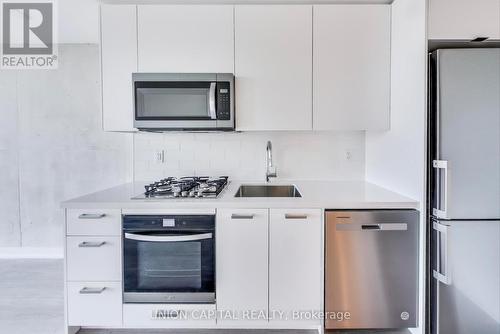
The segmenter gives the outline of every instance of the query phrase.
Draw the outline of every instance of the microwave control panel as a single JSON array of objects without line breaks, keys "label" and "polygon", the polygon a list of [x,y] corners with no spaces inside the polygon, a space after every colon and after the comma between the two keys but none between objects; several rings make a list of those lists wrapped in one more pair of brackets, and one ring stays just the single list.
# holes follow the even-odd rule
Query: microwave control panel
[{"label": "microwave control panel", "polygon": [[230,103],[231,105],[230,96],[230,82],[217,82],[217,119],[222,120],[230,120]]}]

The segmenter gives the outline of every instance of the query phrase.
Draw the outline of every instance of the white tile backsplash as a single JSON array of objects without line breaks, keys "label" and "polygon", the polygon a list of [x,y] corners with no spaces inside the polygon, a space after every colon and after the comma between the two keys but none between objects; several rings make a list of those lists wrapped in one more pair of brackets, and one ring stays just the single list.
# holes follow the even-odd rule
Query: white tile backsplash
[{"label": "white tile backsplash", "polygon": [[[266,140],[271,140],[273,145],[273,159],[278,171],[278,179],[319,179],[342,180],[364,180],[365,166],[364,158],[365,132],[332,133],[328,132],[270,132],[236,133],[136,133],[134,143],[135,160],[134,179],[138,181],[149,181],[168,176],[203,175],[228,175],[233,179],[263,181],[265,173]],[[156,153],[164,150],[165,158],[163,163],[156,160]]]}]

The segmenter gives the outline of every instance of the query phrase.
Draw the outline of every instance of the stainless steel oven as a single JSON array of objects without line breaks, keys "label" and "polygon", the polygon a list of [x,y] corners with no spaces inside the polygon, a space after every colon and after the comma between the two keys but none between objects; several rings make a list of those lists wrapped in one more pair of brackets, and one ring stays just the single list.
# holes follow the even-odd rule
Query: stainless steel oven
[{"label": "stainless steel oven", "polygon": [[215,303],[215,215],[123,215],[123,298],[125,303]]},{"label": "stainless steel oven", "polygon": [[132,73],[134,104],[134,126],[141,130],[220,130],[229,131],[234,130],[235,119],[234,110],[234,74],[220,73]]}]

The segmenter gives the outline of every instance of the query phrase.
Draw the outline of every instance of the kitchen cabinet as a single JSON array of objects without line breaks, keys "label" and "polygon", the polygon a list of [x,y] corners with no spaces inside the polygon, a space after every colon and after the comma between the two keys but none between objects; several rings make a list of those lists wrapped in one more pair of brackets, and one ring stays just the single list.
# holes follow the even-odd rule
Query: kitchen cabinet
[{"label": "kitchen cabinet", "polygon": [[67,273],[67,281],[121,281],[121,237],[69,236],[66,239]]},{"label": "kitchen cabinet", "polygon": [[306,5],[236,5],[235,10],[235,55],[236,97],[236,130],[312,130],[312,71],[311,67],[312,55],[312,6]]},{"label": "kitchen cabinet", "polygon": [[67,305],[68,311],[67,320],[69,326],[99,326],[118,327],[122,325],[122,295],[121,282],[68,282],[66,287],[67,289]]},{"label": "kitchen cabinet", "polygon": [[233,21],[233,6],[227,5],[138,5],[138,67],[140,72],[176,72],[205,73],[209,72],[218,73],[234,73],[234,44]]},{"label": "kitchen cabinet", "polygon": [[433,0],[429,2],[429,29],[428,38],[438,40],[471,40],[480,37],[488,37],[491,39],[500,39],[500,1],[496,0]]},{"label": "kitchen cabinet", "polygon": [[222,209],[217,211],[217,310],[235,310],[240,317],[246,311],[258,311],[269,312],[271,318],[267,325],[267,319],[254,320],[242,319],[235,321],[223,319],[217,323],[231,327],[242,327],[249,326],[279,328],[306,328],[320,325],[320,320],[307,318],[294,318],[294,311],[320,311],[322,307],[323,266],[322,243],[322,209]]},{"label": "kitchen cabinet", "polygon": [[256,325],[267,322],[266,318],[259,320],[243,319],[245,311],[268,311],[268,209],[222,209],[217,211],[216,245],[216,267],[217,277],[216,281],[217,301],[217,311],[227,311],[236,312],[237,319],[221,319],[218,324],[241,326]]},{"label": "kitchen cabinet", "polygon": [[121,210],[117,209],[68,209],[66,218],[67,222],[67,235],[96,235],[119,236],[121,235]]},{"label": "kitchen cabinet", "polygon": [[122,276],[121,217],[121,209],[66,209],[65,238],[65,269],[65,307],[67,326],[77,328],[81,326],[87,326],[118,327],[122,326]]},{"label": "kitchen cabinet", "polygon": [[131,74],[137,71],[137,52],[136,9],[136,5],[110,5],[102,4],[100,8],[101,22],[101,60],[103,129],[106,131],[135,131],[133,124],[133,112],[132,79]]},{"label": "kitchen cabinet", "polygon": [[313,78],[313,130],[388,130],[390,126],[390,58],[391,16],[390,5],[314,5]]},{"label": "kitchen cabinet", "polygon": [[294,311],[320,311],[322,307],[323,262],[322,247],[322,209],[270,209],[270,215],[269,242],[270,246],[269,263],[269,306],[270,312],[276,311],[283,312],[288,316],[288,320],[275,318],[274,321],[284,324],[305,325],[320,325],[320,319],[310,319],[304,316],[300,317],[294,316]]}]

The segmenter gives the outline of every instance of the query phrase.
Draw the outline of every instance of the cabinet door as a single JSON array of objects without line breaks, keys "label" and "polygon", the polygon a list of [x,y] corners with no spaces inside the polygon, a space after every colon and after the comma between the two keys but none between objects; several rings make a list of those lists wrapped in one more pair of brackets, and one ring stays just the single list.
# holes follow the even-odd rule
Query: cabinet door
[{"label": "cabinet door", "polygon": [[233,5],[139,5],[138,10],[138,18],[139,72],[195,72],[233,73],[234,67],[234,56]]},{"label": "cabinet door", "polygon": [[314,81],[313,85],[314,99],[314,130],[388,130],[390,126],[390,54],[391,22],[389,5],[315,5],[314,10]]},{"label": "cabinet door", "polygon": [[104,131],[134,131],[133,124],[133,106],[132,73],[137,71],[137,43],[136,20],[136,5],[107,5],[103,4],[101,7],[101,55],[102,87],[103,125]]},{"label": "cabinet door", "polygon": [[[275,315],[274,320],[293,327],[303,324],[320,325],[320,320],[310,319],[306,313],[300,314],[293,312],[300,311],[321,311],[323,296],[323,271],[321,209],[270,209],[270,242],[269,307],[271,316]],[[288,319],[277,317],[282,312]]]},{"label": "cabinet door", "polygon": [[237,130],[312,130],[312,125],[312,64],[312,7],[305,5],[241,5],[235,7],[235,55]]},{"label": "cabinet door", "polygon": [[500,0],[433,0],[429,2],[429,39],[443,39],[470,40],[479,37],[488,37],[492,39],[500,39]]},{"label": "cabinet door", "polygon": [[268,312],[268,209],[224,209],[217,210],[216,249],[216,273],[217,309],[222,312],[226,311],[235,312],[238,322],[230,319],[223,319],[217,322],[237,326],[256,325],[267,322],[267,317],[259,320],[246,319],[244,312],[248,311],[257,312]]}]

